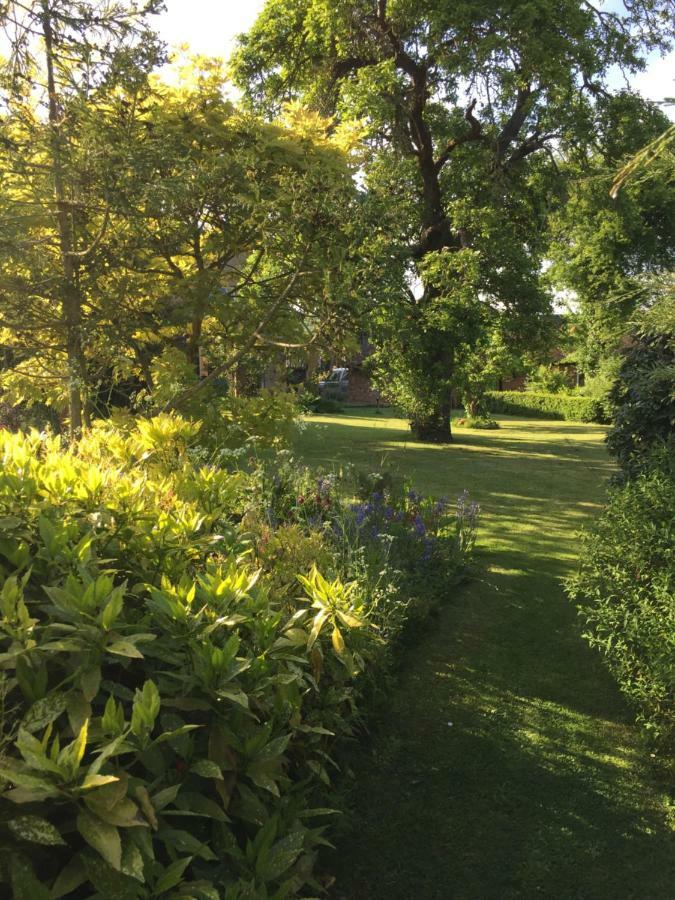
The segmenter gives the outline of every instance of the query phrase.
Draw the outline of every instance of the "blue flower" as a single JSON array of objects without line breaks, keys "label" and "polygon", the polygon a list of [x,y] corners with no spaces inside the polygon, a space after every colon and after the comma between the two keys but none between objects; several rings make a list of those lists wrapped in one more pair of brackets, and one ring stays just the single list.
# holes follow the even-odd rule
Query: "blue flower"
[{"label": "blue flower", "polygon": [[434,546],[434,539],[429,537],[425,537],[424,542],[424,551],[422,555],[422,560],[427,561],[431,559]]}]

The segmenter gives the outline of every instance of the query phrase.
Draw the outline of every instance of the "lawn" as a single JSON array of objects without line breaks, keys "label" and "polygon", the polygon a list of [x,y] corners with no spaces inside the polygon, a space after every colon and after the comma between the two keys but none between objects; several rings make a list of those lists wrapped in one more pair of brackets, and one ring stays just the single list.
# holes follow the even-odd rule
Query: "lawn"
[{"label": "lawn", "polygon": [[501,417],[501,430],[480,432],[457,428],[453,445],[429,446],[411,441],[404,420],[367,410],[352,410],[348,415],[311,417],[298,443],[298,453],[313,466],[329,469],[345,463],[370,471],[383,459],[425,492],[453,497],[466,488],[482,507],[480,570],[472,584],[447,597],[434,625],[406,651],[396,685],[379,712],[370,737],[353,750],[350,814],[342,823],[337,850],[326,863],[337,876],[334,897],[349,900],[424,900],[434,898],[612,898],[650,900],[672,898],[675,868],[663,769],[646,749],[626,707],[597,656],[582,642],[574,610],[562,591],[560,579],[574,568],[580,530],[600,508],[611,467],[603,445],[602,426]]}]

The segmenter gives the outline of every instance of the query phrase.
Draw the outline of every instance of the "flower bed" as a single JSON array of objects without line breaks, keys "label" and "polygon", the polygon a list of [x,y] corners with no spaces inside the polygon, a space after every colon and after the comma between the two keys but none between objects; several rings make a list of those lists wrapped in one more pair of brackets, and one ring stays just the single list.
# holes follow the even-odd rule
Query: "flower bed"
[{"label": "flower bed", "polygon": [[431,501],[379,475],[355,488],[334,475],[317,479],[281,454],[273,466],[232,471],[206,464],[196,441],[201,427],[173,415],[113,427],[101,425],[70,450],[45,435],[0,433],[0,697],[4,711],[0,741],[0,880],[15,897],[97,896],[127,898],[167,895],[199,898],[285,896],[321,890],[312,868],[333,810],[316,806],[337,770],[334,751],[357,717],[365,672],[376,679],[395,636],[424,601],[410,590],[421,570],[451,580],[465,567],[474,543],[478,509],[464,496],[455,508],[445,501]]}]

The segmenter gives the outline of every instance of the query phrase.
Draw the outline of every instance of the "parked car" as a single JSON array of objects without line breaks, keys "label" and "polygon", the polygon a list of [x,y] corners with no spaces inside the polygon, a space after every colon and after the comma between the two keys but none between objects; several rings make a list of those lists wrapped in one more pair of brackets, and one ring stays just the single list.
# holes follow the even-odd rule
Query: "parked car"
[{"label": "parked car", "polygon": [[319,382],[319,393],[322,398],[343,401],[347,399],[349,386],[349,369],[345,367],[334,367],[327,378]]}]

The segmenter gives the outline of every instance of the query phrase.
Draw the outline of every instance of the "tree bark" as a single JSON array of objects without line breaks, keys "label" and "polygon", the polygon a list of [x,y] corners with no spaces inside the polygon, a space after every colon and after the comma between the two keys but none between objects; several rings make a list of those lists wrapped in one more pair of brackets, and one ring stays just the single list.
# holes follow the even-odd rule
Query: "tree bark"
[{"label": "tree bark", "polygon": [[433,414],[425,417],[419,417],[411,419],[410,424],[411,431],[416,439],[422,442],[435,443],[448,443],[452,442],[451,425],[451,402],[449,398],[440,404]]},{"label": "tree bark", "polygon": [[68,404],[71,435],[79,434],[89,415],[83,410],[82,387],[86,380],[86,366],[83,349],[81,329],[82,325],[82,307],[74,254],[72,224],[66,195],[63,162],[61,124],[58,106],[54,67],[54,40],[51,11],[47,0],[42,1],[42,18],[48,93],[48,116],[51,134],[51,162],[63,276],[63,293],[61,303],[61,317],[65,334],[65,346],[68,370]]}]

